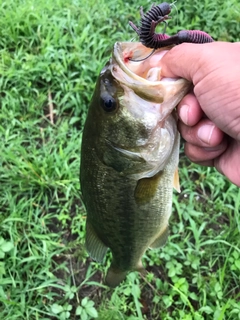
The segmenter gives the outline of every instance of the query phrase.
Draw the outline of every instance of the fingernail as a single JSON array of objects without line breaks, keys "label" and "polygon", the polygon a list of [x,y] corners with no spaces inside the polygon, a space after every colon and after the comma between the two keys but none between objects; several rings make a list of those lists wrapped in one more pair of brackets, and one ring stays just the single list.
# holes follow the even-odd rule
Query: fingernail
[{"label": "fingernail", "polygon": [[184,122],[187,126],[188,124],[188,118],[189,106],[187,105],[183,105],[180,107],[179,116],[183,123]]},{"label": "fingernail", "polygon": [[203,141],[202,142],[209,144],[210,144],[211,136],[212,138],[213,131],[215,127],[214,125],[205,125],[201,126],[198,130],[197,134],[199,139]]}]

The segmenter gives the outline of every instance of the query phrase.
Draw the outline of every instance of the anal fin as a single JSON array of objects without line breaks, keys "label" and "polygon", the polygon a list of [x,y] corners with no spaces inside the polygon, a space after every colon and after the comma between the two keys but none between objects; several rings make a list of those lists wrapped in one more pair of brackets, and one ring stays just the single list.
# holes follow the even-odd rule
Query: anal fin
[{"label": "anal fin", "polygon": [[87,219],[86,226],[86,239],[85,244],[87,251],[92,259],[96,260],[98,262],[102,262],[104,258],[107,251],[108,247],[104,245],[102,241],[100,240],[90,222]]},{"label": "anal fin", "polygon": [[149,247],[153,249],[155,248],[159,248],[163,246],[164,246],[167,241],[169,233],[169,230],[168,225],[165,230],[159,235]]}]

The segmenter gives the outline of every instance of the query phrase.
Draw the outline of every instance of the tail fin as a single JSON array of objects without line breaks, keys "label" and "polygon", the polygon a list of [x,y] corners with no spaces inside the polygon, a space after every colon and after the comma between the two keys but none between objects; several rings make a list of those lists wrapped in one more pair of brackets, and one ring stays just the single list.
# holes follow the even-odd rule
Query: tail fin
[{"label": "tail fin", "polygon": [[118,286],[126,277],[129,272],[133,271],[137,271],[144,275],[146,274],[146,271],[143,266],[141,260],[140,260],[135,268],[130,270],[121,270],[112,266],[114,265],[112,263],[109,269],[108,268],[107,274],[105,280],[105,284],[110,287],[114,288]]},{"label": "tail fin", "polygon": [[110,287],[114,288],[116,287],[125,279],[128,272],[129,271],[122,271],[118,269],[113,268],[111,265],[107,272],[107,274],[105,280],[105,284]]}]

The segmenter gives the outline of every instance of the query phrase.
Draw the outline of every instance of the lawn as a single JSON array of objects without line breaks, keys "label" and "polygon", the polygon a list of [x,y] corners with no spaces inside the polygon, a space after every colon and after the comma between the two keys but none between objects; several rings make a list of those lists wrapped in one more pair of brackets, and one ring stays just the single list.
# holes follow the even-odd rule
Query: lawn
[{"label": "lawn", "polygon": [[[137,36],[128,25],[128,19],[137,24],[140,18],[139,5],[149,10],[151,1],[144,2],[117,0],[47,0],[0,0],[0,83],[1,97],[0,130],[1,139],[0,158],[0,318],[6,320],[61,319],[139,320],[143,319],[170,320],[240,320],[240,190],[213,169],[191,164],[181,150],[180,163],[181,194],[174,194],[173,214],[170,223],[171,234],[167,244],[164,248],[147,252],[143,259],[148,274],[142,276],[137,273],[130,273],[125,281],[114,290],[103,286],[104,275],[110,264],[110,253],[103,266],[90,260],[84,248],[86,214],[81,198],[79,178],[81,135],[86,113],[99,72],[109,58],[115,41],[128,41]],[[201,29],[209,33],[215,40],[240,41],[240,4],[238,0],[206,0],[200,1],[180,0],[175,3],[167,33],[173,34],[182,29]]]}]

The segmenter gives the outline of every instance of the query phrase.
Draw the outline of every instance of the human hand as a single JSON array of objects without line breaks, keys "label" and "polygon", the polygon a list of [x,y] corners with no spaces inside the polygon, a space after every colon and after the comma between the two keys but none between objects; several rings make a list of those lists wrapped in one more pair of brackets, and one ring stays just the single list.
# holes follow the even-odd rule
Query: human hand
[{"label": "human hand", "polygon": [[166,77],[182,77],[187,79],[193,83],[193,92],[184,97],[178,107],[179,119],[179,130],[186,142],[185,147],[185,153],[192,161],[202,165],[213,166],[235,184],[240,187],[240,43],[234,43],[215,42],[206,44],[183,44],[176,46],[166,53],[159,63],[162,67],[162,75]]}]

